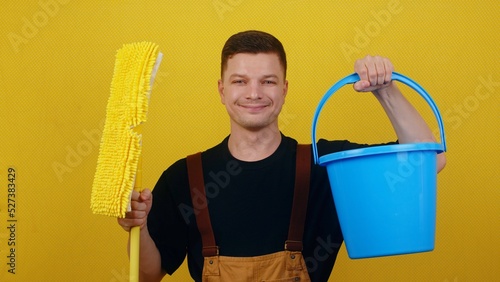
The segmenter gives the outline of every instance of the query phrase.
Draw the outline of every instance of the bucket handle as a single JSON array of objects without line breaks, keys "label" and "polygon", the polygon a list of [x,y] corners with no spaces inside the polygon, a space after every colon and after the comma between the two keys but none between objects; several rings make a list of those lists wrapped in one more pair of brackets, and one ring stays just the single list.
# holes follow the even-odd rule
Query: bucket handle
[{"label": "bucket handle", "polygon": [[[314,160],[317,165],[319,161],[316,140],[316,128],[319,115],[324,105],[329,98],[338,90],[342,87],[347,84],[352,84],[360,80],[359,76],[356,72],[352,74],[347,76],[337,82],[325,93],[323,97],[320,101],[318,105],[313,119],[312,128],[312,143]],[[435,103],[428,93],[417,83],[411,79],[403,75],[393,71],[392,76],[392,80],[398,81],[408,86],[414,90],[423,97],[425,101],[429,104],[438,122],[440,133],[440,137],[442,146],[444,151],[446,151],[446,143],[443,124],[441,116],[439,111]]]}]

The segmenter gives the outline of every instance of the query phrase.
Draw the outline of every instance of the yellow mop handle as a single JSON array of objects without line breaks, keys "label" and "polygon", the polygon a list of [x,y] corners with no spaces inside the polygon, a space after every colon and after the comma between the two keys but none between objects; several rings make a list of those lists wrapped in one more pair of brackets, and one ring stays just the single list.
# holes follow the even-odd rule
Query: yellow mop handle
[{"label": "yellow mop handle", "polygon": [[[129,274],[131,282],[138,282],[139,280],[140,251],[140,227],[136,226],[131,228],[130,233],[130,263]],[[136,174],[135,181],[134,190],[138,192],[142,192],[142,153],[139,156]],[[152,72],[150,80],[150,87],[152,88],[154,80],[163,56],[162,52],[159,52],[156,59]],[[137,134],[142,134],[142,127],[139,125],[134,128],[134,129]]]},{"label": "yellow mop handle", "polygon": [[[140,226],[136,226],[131,228],[130,233],[130,260],[129,277],[131,282],[138,282],[139,280],[140,246]],[[135,191],[142,192],[142,154],[139,157],[134,188]]]}]

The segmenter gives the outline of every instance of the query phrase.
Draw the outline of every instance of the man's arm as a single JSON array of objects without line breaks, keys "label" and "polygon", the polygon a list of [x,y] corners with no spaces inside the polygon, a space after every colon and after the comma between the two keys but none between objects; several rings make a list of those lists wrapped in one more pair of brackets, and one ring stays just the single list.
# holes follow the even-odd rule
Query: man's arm
[{"label": "man's arm", "polygon": [[[401,93],[395,83],[391,79],[394,68],[391,62],[387,58],[367,56],[364,58],[356,61],[355,66],[355,71],[360,76],[360,80],[354,84],[354,90],[362,92],[371,91],[375,96],[383,107],[393,126],[400,143],[427,142],[437,142],[431,130],[418,112]],[[446,158],[443,152],[437,156],[437,172],[441,171],[444,167],[446,163]]]},{"label": "man's arm", "polygon": [[[126,213],[126,217],[122,219],[118,218],[118,222],[122,227],[123,229],[129,232],[133,226],[140,226],[141,229],[140,234],[140,264],[139,269],[140,273],[139,275],[140,281],[161,281],[163,277],[166,273],[161,269],[161,257],[159,251],[149,233],[147,226],[147,217],[152,205],[152,192],[148,189],[146,189],[140,193],[133,190],[131,205],[132,211]],[[130,232],[129,234],[129,242],[130,240]],[[129,247],[128,250],[130,252]]]}]

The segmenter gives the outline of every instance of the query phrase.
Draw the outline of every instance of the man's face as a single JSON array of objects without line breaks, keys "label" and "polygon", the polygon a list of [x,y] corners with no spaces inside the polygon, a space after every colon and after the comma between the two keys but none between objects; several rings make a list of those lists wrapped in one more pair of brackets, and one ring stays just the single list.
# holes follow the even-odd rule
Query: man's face
[{"label": "man's face", "polygon": [[250,130],[257,130],[272,126],[277,126],[277,118],[284,102],[287,91],[288,83],[284,78],[284,71],[279,61],[278,55],[273,53],[260,53],[256,54],[244,53],[239,53],[230,58],[227,62],[227,66],[222,78],[218,83],[218,86],[222,104],[225,105],[231,120],[232,131],[238,128]]}]

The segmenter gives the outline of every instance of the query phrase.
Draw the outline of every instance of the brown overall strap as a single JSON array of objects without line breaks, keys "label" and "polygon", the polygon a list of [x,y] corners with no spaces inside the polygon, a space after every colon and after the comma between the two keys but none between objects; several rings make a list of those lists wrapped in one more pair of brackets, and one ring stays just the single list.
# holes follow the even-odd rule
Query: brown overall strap
[{"label": "brown overall strap", "polygon": [[[201,155],[201,153],[197,153],[187,157],[187,163],[190,191],[196,218],[197,225],[201,235],[202,241],[202,256],[207,257],[218,255],[218,247],[216,244],[209,213],[207,199],[205,189]],[[201,205],[197,205],[194,201],[197,194],[202,202]]]},{"label": "brown overall strap", "polygon": [[[291,251],[302,251],[303,246],[302,241],[308,200],[310,181],[311,155],[311,149],[310,145],[303,145],[299,144],[297,147],[295,184],[290,223],[288,235],[288,239],[285,243],[285,249]],[[218,247],[216,244],[209,213],[204,183],[201,153],[197,153],[187,157],[187,164],[191,198],[194,200],[196,195],[203,200],[202,204],[198,207],[193,201],[193,210],[194,208],[198,228],[200,232],[203,246],[201,254],[205,257],[214,256],[218,255]]]},{"label": "brown overall strap", "polygon": [[285,250],[294,251],[302,251],[303,247],[303,243],[302,242],[308,201],[310,182],[311,160],[311,145],[300,144],[297,146],[296,163],[295,187],[292,208],[289,230],[288,239],[285,243]]}]

